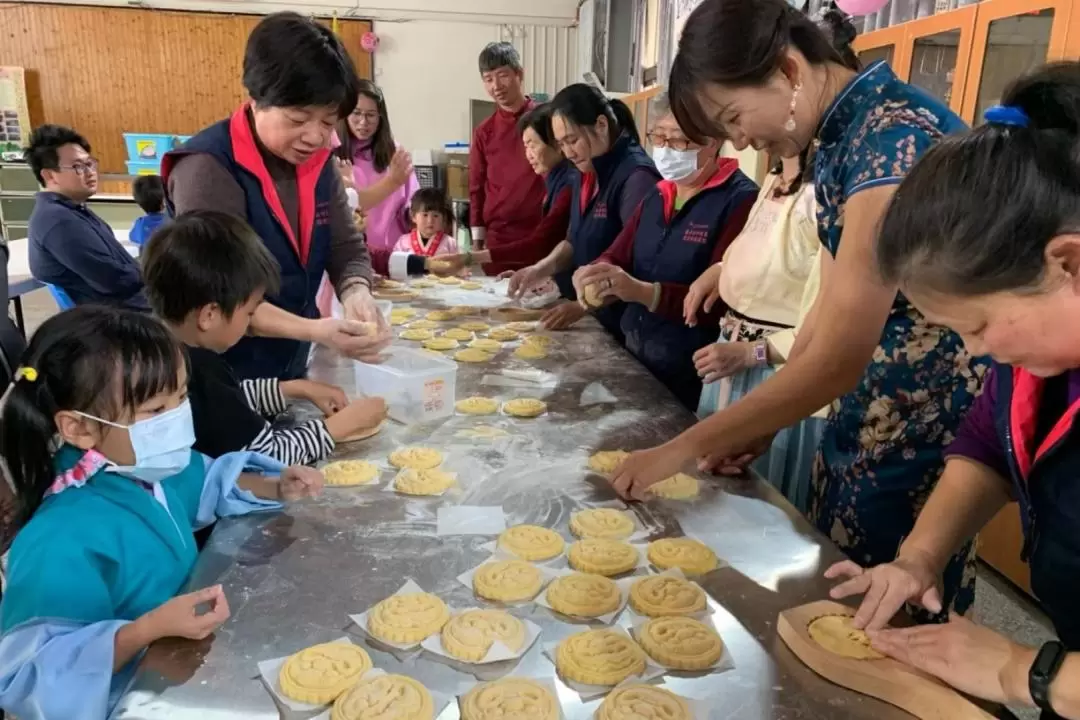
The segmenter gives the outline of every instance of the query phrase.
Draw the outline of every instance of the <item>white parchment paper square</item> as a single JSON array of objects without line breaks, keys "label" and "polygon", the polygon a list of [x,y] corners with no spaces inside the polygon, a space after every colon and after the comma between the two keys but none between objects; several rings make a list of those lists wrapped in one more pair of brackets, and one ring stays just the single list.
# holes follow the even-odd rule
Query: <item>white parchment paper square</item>
[{"label": "white parchment paper square", "polygon": [[[515,652],[497,639],[488,651],[484,658],[478,661],[468,661],[457,657],[448,652],[442,644],[441,633],[430,636],[420,644],[424,649],[434,654],[460,663],[480,665],[519,659],[529,650],[539,637],[541,633],[541,628],[527,619],[519,619],[525,626],[526,635],[525,640],[521,648]],[[484,609],[475,607],[452,611],[454,616],[473,610]]]},{"label": "white parchment paper square", "polygon": [[[397,643],[388,641],[377,637],[369,632],[367,622],[370,609],[360,614],[352,614],[348,616],[357,627],[366,635],[370,637],[377,642],[386,646],[400,650],[413,650],[419,648],[421,642],[407,643]],[[410,578],[400,589],[391,595],[390,597],[404,594],[421,593],[426,592],[416,583]]]},{"label": "white parchment paper square", "polygon": [[506,530],[506,519],[505,514],[501,506],[460,506],[440,506],[437,511],[437,524],[436,535],[440,536],[455,535],[496,535]]}]

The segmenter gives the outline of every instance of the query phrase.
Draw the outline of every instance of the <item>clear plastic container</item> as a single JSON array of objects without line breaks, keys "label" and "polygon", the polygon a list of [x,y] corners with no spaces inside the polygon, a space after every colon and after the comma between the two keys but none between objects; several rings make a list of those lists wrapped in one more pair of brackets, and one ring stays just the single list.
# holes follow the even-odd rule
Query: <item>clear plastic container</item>
[{"label": "clear plastic container", "polygon": [[401,347],[393,347],[384,363],[377,365],[354,362],[354,372],[357,389],[365,395],[382,397],[386,400],[390,418],[404,424],[424,423],[449,416],[453,413],[456,394],[457,363],[433,353]]}]

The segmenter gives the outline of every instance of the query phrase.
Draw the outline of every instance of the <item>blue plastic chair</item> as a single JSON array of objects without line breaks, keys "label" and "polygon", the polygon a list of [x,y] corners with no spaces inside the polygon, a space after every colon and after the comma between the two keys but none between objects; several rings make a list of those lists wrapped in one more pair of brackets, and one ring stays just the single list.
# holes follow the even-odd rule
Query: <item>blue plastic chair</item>
[{"label": "blue plastic chair", "polygon": [[50,292],[61,311],[63,311],[75,307],[75,303],[65,291],[59,287],[48,283],[46,286]]}]

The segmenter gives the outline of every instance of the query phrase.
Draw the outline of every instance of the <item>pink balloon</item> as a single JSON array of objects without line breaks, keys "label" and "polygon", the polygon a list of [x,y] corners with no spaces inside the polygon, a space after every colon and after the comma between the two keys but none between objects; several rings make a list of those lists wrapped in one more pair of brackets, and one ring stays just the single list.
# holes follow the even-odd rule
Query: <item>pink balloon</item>
[{"label": "pink balloon", "polygon": [[887,4],[889,0],[836,0],[836,5],[843,11],[849,15],[854,16],[862,16],[871,14],[880,10]]}]

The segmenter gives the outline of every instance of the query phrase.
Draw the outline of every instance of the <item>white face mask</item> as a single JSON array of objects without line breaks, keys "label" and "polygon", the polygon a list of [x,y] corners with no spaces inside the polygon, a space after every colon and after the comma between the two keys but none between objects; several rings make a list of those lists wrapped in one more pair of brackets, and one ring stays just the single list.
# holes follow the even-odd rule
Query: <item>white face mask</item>
[{"label": "white face mask", "polygon": [[77,414],[104,424],[127,430],[135,457],[135,464],[131,466],[111,465],[110,471],[154,485],[183,471],[190,462],[191,449],[195,441],[190,403],[187,399],[177,407],[150,418],[138,421],[130,425],[123,425],[82,413]]},{"label": "white face mask", "polygon": [[690,176],[698,170],[698,149],[676,150],[669,147],[653,147],[652,152],[652,157],[658,171],[665,180],[677,182]]}]

